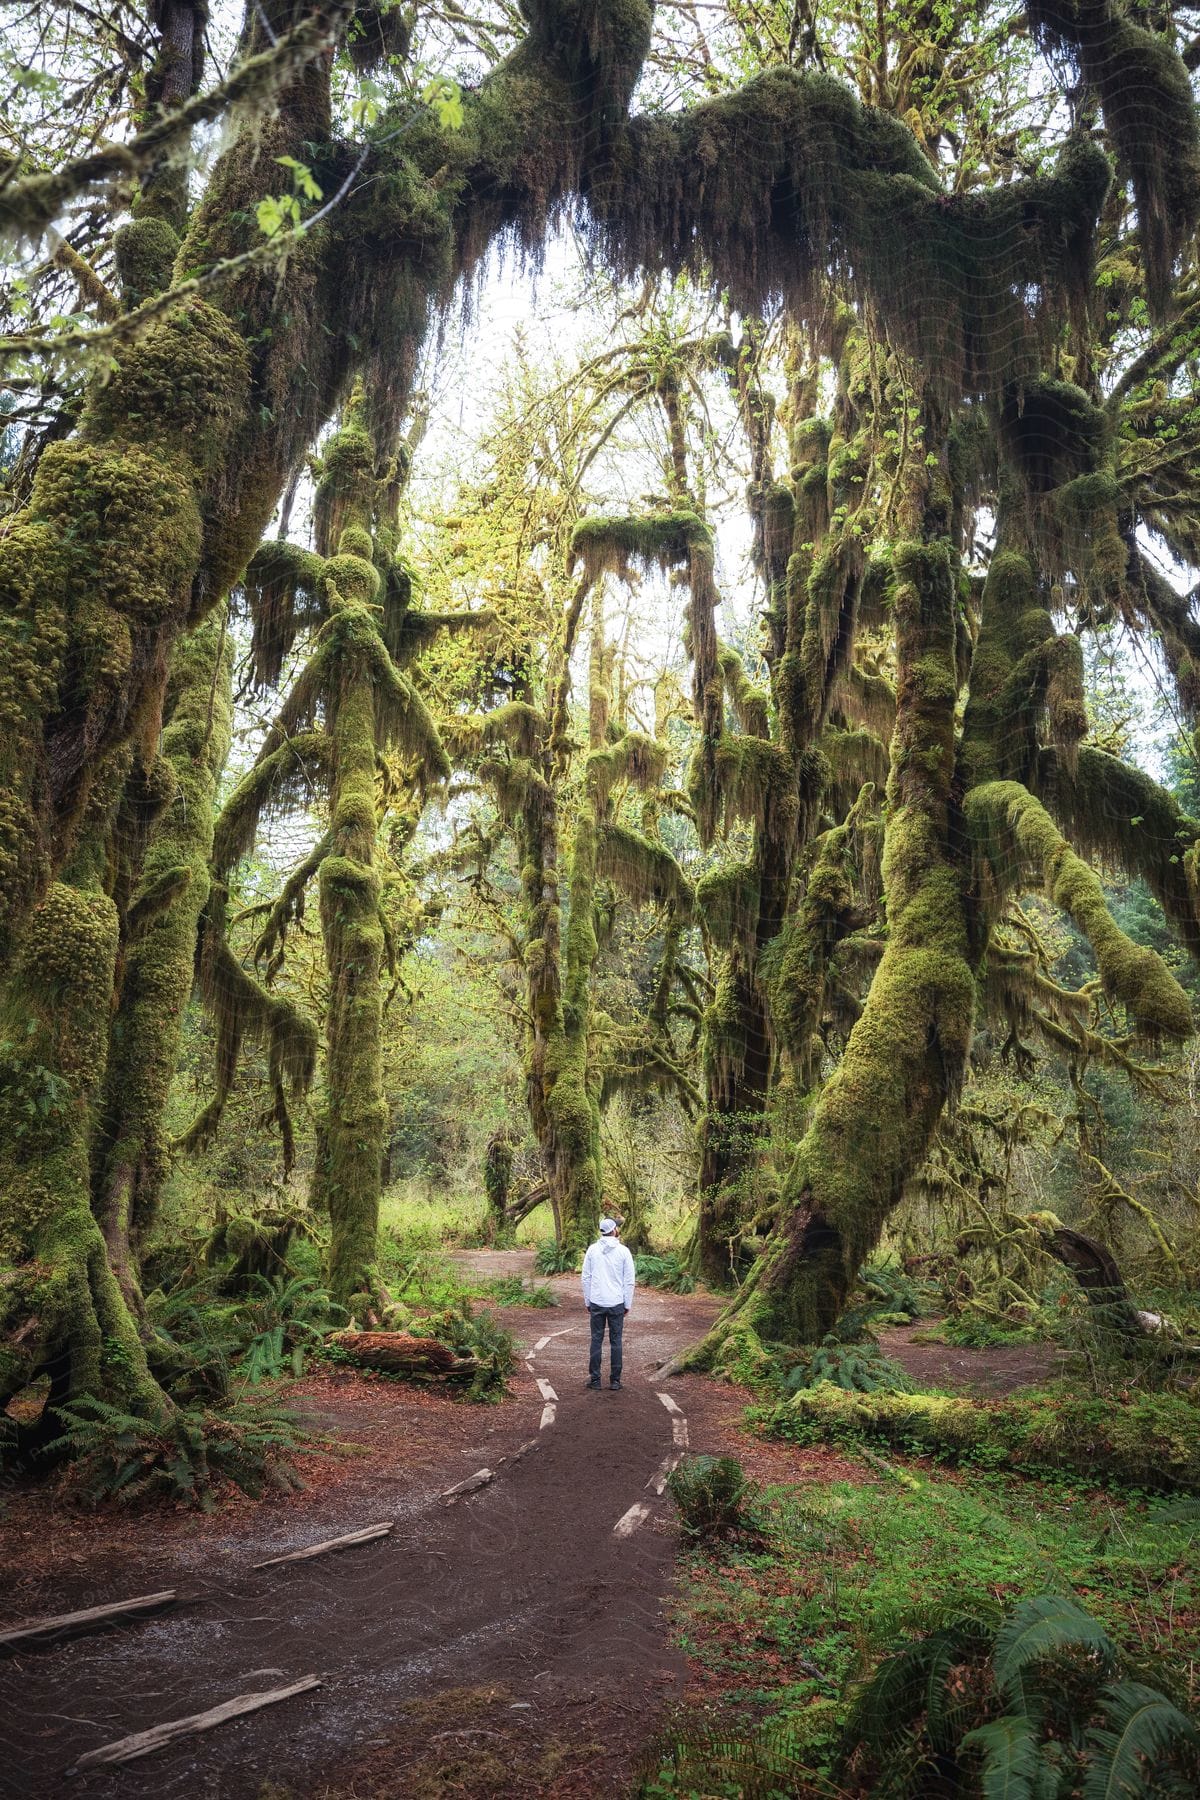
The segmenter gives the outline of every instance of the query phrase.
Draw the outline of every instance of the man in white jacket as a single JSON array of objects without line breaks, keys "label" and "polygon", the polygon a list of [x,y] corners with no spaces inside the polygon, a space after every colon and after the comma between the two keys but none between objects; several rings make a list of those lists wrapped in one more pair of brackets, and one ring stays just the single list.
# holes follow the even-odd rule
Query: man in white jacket
[{"label": "man in white jacket", "polygon": [[601,1386],[601,1363],[604,1332],[607,1323],[610,1349],[610,1388],[621,1389],[623,1323],[632,1303],[635,1283],[634,1261],[630,1251],[620,1243],[618,1226],[611,1218],[600,1220],[598,1240],[589,1246],[582,1265],[582,1293],[592,1321],[588,1388],[598,1390]]}]

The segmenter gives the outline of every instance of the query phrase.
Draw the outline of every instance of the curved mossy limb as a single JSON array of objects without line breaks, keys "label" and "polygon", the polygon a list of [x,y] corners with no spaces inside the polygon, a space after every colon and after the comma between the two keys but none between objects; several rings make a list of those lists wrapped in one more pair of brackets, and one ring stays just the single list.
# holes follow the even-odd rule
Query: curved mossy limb
[{"label": "curved mossy limb", "polygon": [[[107,1245],[110,1264],[128,1300],[137,1302],[137,1251],[154,1222],[167,1161],[161,1123],[178,1049],[183,1011],[193,985],[198,921],[209,895],[215,791],[230,747],[232,650],[223,606],[177,645],[168,686],[168,709],[160,752],[172,776],[172,793],[150,836],[126,923],[118,1004],[112,1028],[94,1151],[94,1207]],[[154,899],[165,880],[172,887],[164,905]]]},{"label": "curved mossy limb", "polygon": [[0,1001],[0,1253],[5,1271],[0,1286],[0,1398],[6,1398],[48,1368],[55,1404],[87,1392],[141,1414],[157,1414],[169,1405],[148,1369],[138,1330],[107,1257],[105,1241],[91,1208],[89,1155],[94,1103],[104,1072],[119,930],[116,906],[89,873],[77,885],[55,882],[30,917]]},{"label": "curved mossy limb", "polygon": [[1098,877],[1069,845],[1040,801],[1019,783],[998,781],[982,784],[967,795],[964,808],[981,874],[984,918],[995,918],[1005,897],[1023,885],[1036,884],[1067,913],[1092,946],[1105,995],[1124,1006],[1138,1030],[1183,1040],[1195,1030],[1190,1000],[1156,952],[1129,939],[1112,918]]},{"label": "curved mossy limb", "polygon": [[1200,823],[1186,815],[1171,794],[1144,772],[1107,753],[1082,745],[1072,770],[1053,747],[1040,751],[1034,789],[1082,855],[1144,878],[1194,960],[1200,960]]}]

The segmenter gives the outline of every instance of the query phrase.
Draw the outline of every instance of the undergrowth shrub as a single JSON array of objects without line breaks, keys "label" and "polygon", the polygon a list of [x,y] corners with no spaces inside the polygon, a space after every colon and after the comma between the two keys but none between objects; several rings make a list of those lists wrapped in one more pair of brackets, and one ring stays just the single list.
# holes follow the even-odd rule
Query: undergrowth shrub
[{"label": "undergrowth shrub", "polygon": [[667,1478],[667,1489],[676,1505],[682,1529],[689,1536],[699,1539],[716,1538],[752,1527],[751,1508],[759,1493],[759,1485],[747,1477],[739,1461],[731,1456],[696,1455],[683,1458]]},{"label": "undergrowth shrub", "polygon": [[911,1322],[922,1316],[926,1309],[923,1297],[917,1285],[896,1259],[881,1257],[864,1265],[859,1272],[858,1280],[873,1302],[880,1305],[887,1313]]},{"label": "undergrowth shrub", "polygon": [[197,1407],[174,1409],[155,1418],[139,1418],[92,1396],[86,1396],[53,1411],[66,1429],[40,1453],[71,1460],[64,1474],[65,1486],[83,1503],[94,1506],[110,1500],[126,1504],[152,1498],[183,1502],[210,1511],[215,1503],[215,1489],[228,1482],[257,1500],[269,1486],[291,1492],[304,1486],[290,1459],[313,1448],[290,1413],[243,1402],[218,1413]]},{"label": "undergrowth shrub", "polygon": [[526,1306],[545,1309],[558,1307],[560,1303],[553,1290],[546,1285],[527,1286],[520,1275],[513,1274],[491,1279],[487,1285],[488,1296],[501,1306]]},{"label": "undergrowth shrub", "polygon": [[786,1728],[765,1728],[752,1736],[738,1734],[736,1730],[707,1722],[678,1727],[658,1739],[645,1759],[637,1796],[641,1800],[752,1800],[808,1800],[809,1796],[827,1796],[833,1791],[805,1766],[803,1751]]}]

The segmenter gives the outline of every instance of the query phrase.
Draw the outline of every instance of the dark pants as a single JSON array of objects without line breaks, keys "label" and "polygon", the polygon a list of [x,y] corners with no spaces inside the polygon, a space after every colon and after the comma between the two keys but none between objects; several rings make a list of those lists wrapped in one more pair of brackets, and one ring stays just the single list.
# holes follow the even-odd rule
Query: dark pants
[{"label": "dark pants", "polygon": [[589,1370],[589,1378],[596,1381],[600,1379],[603,1340],[606,1322],[609,1332],[610,1364],[610,1378],[614,1381],[620,1381],[622,1369],[622,1340],[625,1311],[623,1306],[603,1307],[593,1304],[589,1306],[591,1322],[591,1340]]}]

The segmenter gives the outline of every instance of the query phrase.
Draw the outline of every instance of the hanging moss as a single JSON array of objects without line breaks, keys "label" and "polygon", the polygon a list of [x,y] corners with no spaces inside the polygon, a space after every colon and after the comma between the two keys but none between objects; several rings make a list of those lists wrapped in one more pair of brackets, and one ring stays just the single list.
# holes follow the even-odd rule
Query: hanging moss
[{"label": "hanging moss", "polygon": [[1200,218],[1200,137],[1188,73],[1172,42],[1131,19],[1119,0],[1025,0],[1025,13],[1037,38],[1049,52],[1070,57],[1104,109],[1105,124],[1134,191],[1147,296],[1153,313],[1163,317],[1170,299],[1173,265]]},{"label": "hanging moss", "polygon": [[711,760],[716,785],[714,810],[727,831],[737,819],[753,823],[775,836],[781,814],[795,815],[795,800],[792,759],[779,746],[768,739],[724,732],[709,748],[709,758],[703,754],[703,746],[694,753],[687,775],[687,792],[698,813],[706,797],[706,761]]},{"label": "hanging moss", "polygon": [[748,942],[753,939],[757,926],[760,902],[760,872],[756,862],[737,862],[724,865],[705,874],[697,884],[695,896],[696,914],[704,929],[720,949],[727,950],[736,941]]},{"label": "hanging moss", "polygon": [[882,792],[886,785],[890,763],[887,745],[871,731],[841,731],[828,727],[821,737],[821,748],[828,762],[829,773],[825,791],[826,802],[834,817],[841,819],[848,813],[865,785],[870,784]]},{"label": "hanging moss", "polygon": [[638,517],[633,516],[593,517],[582,520],[573,529],[570,548],[574,565],[582,564],[586,580],[594,582],[607,572],[627,581],[636,573],[663,572],[686,565],[694,546],[711,544],[711,531],[693,511],[682,511]]},{"label": "hanging moss", "polygon": [[[307,801],[314,787],[328,780],[331,752],[329,741],[323,733],[303,732],[291,737],[282,732],[269,734],[255,763],[234,787],[215,825],[212,856],[213,867],[221,878],[253,851],[261,824],[267,819],[301,808]],[[272,742],[276,735],[285,737],[282,743]]]},{"label": "hanging moss", "polygon": [[1026,884],[1037,883],[1071,918],[1093,948],[1105,994],[1125,1007],[1136,1027],[1153,1035],[1187,1038],[1194,1030],[1190,1001],[1157,953],[1129,940],[1112,919],[1098,878],[1065,841],[1040,802],[1018,783],[992,782],[970,791],[964,806],[972,832],[976,856],[986,871],[987,908],[993,915],[1002,897]]},{"label": "hanging moss", "polygon": [[301,631],[316,624],[323,616],[320,586],[324,566],[322,557],[286,540],[273,540],[262,544],[251,559],[242,582],[251,619],[251,657],[256,686],[263,690],[278,687],[285,661]]},{"label": "hanging moss", "polygon": [[518,759],[527,760],[532,754],[536,744],[548,728],[548,722],[542,712],[525,701],[511,701],[485,714],[455,716],[442,726],[443,737],[452,754],[465,760],[478,756],[484,749],[497,745],[506,745]]},{"label": "hanging moss", "polygon": [[589,753],[585,769],[585,779],[600,815],[607,807],[614,787],[622,783],[649,794],[661,785],[671,755],[670,746],[663,741],[635,732],[625,732],[614,742]]},{"label": "hanging moss", "polygon": [[732,707],[739,732],[745,735],[766,739],[770,737],[769,708],[769,697],[748,675],[741,657],[734,649],[722,644],[718,651],[718,661],[724,679],[727,696]]},{"label": "hanging moss", "polygon": [[1133,605],[1150,628],[1173,678],[1177,697],[1185,719],[1193,724],[1200,719],[1200,624],[1192,617],[1190,596],[1178,593],[1139,550],[1121,543],[1120,549],[1128,556],[1127,566],[1128,580],[1121,593],[1126,606]]},{"label": "hanging moss", "polygon": [[1095,223],[1110,179],[1104,154],[1081,138],[1070,141],[1053,172],[980,193],[947,196],[913,136],[896,118],[861,106],[849,91],[827,76],[774,68],[734,92],[682,112],[634,120],[607,180],[589,196],[603,250],[618,272],[682,266],[728,290],[736,307],[755,315],[781,296],[798,316],[810,316],[831,270],[877,311],[893,342],[911,355],[946,397],[997,392],[1038,363],[1037,328],[1051,308],[1086,296]]},{"label": "hanging moss", "polygon": [[830,707],[830,720],[836,726],[853,725],[866,729],[885,745],[890,739],[895,721],[896,698],[894,685],[887,676],[854,666],[844,668],[835,685]]},{"label": "hanging moss", "polygon": [[664,845],[614,821],[602,822],[597,835],[596,870],[598,876],[612,881],[620,891],[637,904],[673,905],[682,920],[690,919],[693,906],[693,892],[676,859]]}]

